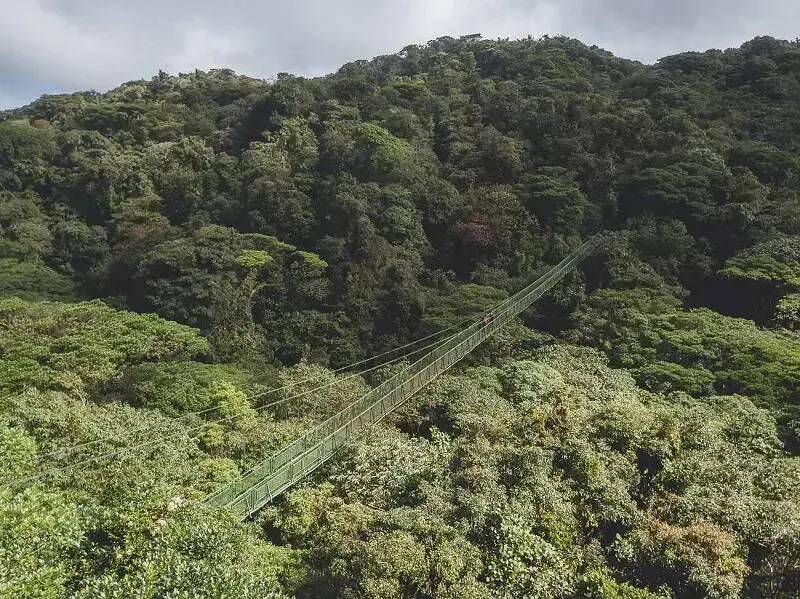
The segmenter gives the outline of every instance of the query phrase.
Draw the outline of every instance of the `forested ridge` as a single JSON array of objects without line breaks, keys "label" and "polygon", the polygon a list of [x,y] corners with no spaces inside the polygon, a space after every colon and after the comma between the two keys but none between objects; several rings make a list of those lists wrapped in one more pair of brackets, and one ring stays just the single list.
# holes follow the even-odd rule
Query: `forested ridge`
[{"label": "forested ridge", "polygon": [[[309,79],[282,74],[269,83],[221,69],[129,82],[111,91],[48,96],[0,116],[0,597],[543,598],[794,598],[800,594],[800,44],[761,36],[733,50],[683,53],[647,66],[564,37],[512,40],[440,39]],[[340,369],[480,315],[540,275],[600,227],[606,232],[599,248],[530,310],[311,478],[246,524],[201,500],[401,368],[397,363],[357,378]]]}]

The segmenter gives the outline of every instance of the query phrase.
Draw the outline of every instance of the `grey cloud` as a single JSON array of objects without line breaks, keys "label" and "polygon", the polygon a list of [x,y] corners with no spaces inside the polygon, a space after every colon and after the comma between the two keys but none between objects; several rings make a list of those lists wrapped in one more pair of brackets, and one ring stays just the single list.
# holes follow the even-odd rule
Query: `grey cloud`
[{"label": "grey cloud", "polygon": [[22,79],[44,81],[48,89],[107,89],[127,80],[148,77],[163,69],[171,72],[226,67],[257,77],[270,77],[282,70],[310,76],[330,71],[349,61],[397,51],[410,43],[422,43],[438,36],[482,33],[486,37],[512,37],[562,33],[605,47],[615,53],[647,62],[683,50],[733,46],[760,34],[794,38],[800,28],[800,4],[795,0],[762,0],[758,3],[741,0],[453,0],[299,0],[295,2],[243,0],[0,0],[0,108],[28,93],[30,99],[44,91],[18,87],[13,81]]},{"label": "grey cloud", "polygon": [[736,46],[759,35],[770,35],[780,38],[793,39],[800,34],[800,4],[795,0],[762,0],[758,2],[746,0],[571,0],[569,4],[572,18],[563,22],[563,28],[568,30],[570,22],[588,37],[616,53],[647,62],[652,62],[663,56],[687,50],[724,49]]}]

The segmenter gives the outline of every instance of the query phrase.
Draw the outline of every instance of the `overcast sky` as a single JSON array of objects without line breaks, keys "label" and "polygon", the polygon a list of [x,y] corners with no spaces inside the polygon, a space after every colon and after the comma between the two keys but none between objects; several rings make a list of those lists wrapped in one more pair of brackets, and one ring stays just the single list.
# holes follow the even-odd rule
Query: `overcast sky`
[{"label": "overcast sky", "polygon": [[303,76],[329,73],[348,61],[399,51],[402,47],[440,37],[480,33],[489,38],[564,34],[595,44],[626,57],[648,62],[679,51],[734,47],[759,34],[789,39],[800,36],[800,0],[138,0],[0,0],[0,109],[23,105],[43,94],[89,89],[104,91],[131,79],[150,78],[161,69],[171,73],[226,67],[254,77],[269,78],[282,70]]}]

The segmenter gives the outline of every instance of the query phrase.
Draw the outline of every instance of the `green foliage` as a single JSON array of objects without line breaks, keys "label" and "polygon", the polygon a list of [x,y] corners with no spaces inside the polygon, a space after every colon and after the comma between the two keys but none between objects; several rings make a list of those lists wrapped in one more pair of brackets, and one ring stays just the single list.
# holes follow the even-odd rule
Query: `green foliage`
[{"label": "green foliage", "polygon": [[656,361],[636,369],[636,376],[641,385],[645,388],[660,392],[681,391],[694,395],[711,395],[717,378],[713,371],[703,367],[693,366],[687,367],[675,362],[661,361]]},{"label": "green foliage", "polygon": [[597,570],[590,573],[584,582],[583,596],[593,599],[661,599],[672,596],[667,587],[662,587],[663,593],[653,593],[645,589],[635,587],[627,583],[621,583],[615,580],[607,570]]},{"label": "green foliage", "polygon": [[275,260],[266,251],[260,250],[244,250],[236,259],[236,263],[245,268],[257,268],[266,266]]},{"label": "green foliage", "polygon": [[35,462],[36,444],[35,439],[19,429],[8,426],[6,422],[0,422],[0,444],[0,452],[3,468],[3,478],[10,480],[23,477],[29,474],[34,470]]},{"label": "green foliage", "polygon": [[77,509],[60,495],[34,488],[13,496],[7,489],[0,492],[0,594],[11,599],[35,598],[54,599],[68,596],[65,587],[70,578],[75,575],[76,565],[70,559],[70,553],[75,551],[81,539],[81,530]]},{"label": "green foliage", "polygon": [[70,220],[57,222],[53,227],[53,248],[51,260],[57,267],[67,274],[81,277],[88,282],[94,282],[94,278],[98,275],[98,271],[104,267],[104,263],[109,253],[107,241],[107,232],[100,226],[90,226],[80,220]]},{"label": "green foliage", "polygon": [[777,239],[754,246],[730,259],[721,273],[727,277],[771,282],[782,287],[800,287],[800,237],[788,237]]},{"label": "green foliage", "polygon": [[493,307],[503,301],[509,295],[505,292],[492,287],[473,284],[463,284],[448,292],[432,291],[427,296],[425,313],[423,317],[423,323],[428,329],[435,330],[446,329],[467,320],[477,321]]},{"label": "green foliage", "polygon": [[621,560],[637,573],[635,578],[652,586],[666,584],[677,593],[689,597],[733,598],[741,596],[744,579],[747,568],[733,535],[712,524],[699,523],[685,528],[671,526],[665,523],[648,521],[619,542],[615,549]]},{"label": "green foliage", "polygon": [[[622,291],[610,289],[601,289],[590,296],[585,304],[573,315],[574,326],[570,334],[573,339],[583,342],[606,351],[613,365],[630,367],[638,364],[633,359],[640,347],[639,337],[641,333],[650,329],[651,318],[671,312],[681,303],[675,298],[656,291],[645,289]],[[652,360],[656,355],[648,355]]]},{"label": "green foliage", "polygon": [[59,388],[83,392],[116,376],[124,366],[144,360],[168,360],[185,359],[205,352],[208,344],[195,330],[149,315],[118,311],[98,301],[69,304],[50,302],[30,302],[12,298],[0,301],[0,343],[4,358],[0,367],[0,386],[5,389],[19,389],[29,384],[45,388]]},{"label": "green foliage", "polygon": [[596,207],[591,204],[585,196],[576,182],[571,180],[564,169],[551,168],[545,170],[540,174],[534,174],[527,177],[523,184],[525,189],[523,193],[528,210],[537,217],[540,222],[560,233],[573,234],[596,222]]},{"label": "green foliage", "polygon": [[635,368],[639,380],[655,390],[679,390],[702,394],[713,390],[718,393],[741,393],[770,400],[798,402],[796,382],[800,369],[800,346],[796,337],[759,329],[751,321],[727,317],[706,309],[686,311],[670,309],[671,303],[649,293],[602,290],[596,293],[576,316],[578,324],[573,335],[576,339],[605,349],[615,364]]},{"label": "green foliage", "polygon": [[497,588],[496,596],[516,597],[547,598],[562,597],[574,593],[575,588],[574,571],[560,552],[543,538],[533,532],[524,520],[518,516],[514,515],[503,519],[493,533],[493,550],[487,568],[487,582]]},{"label": "green foliage", "polygon": [[40,199],[33,193],[15,194],[0,191],[0,250],[3,256],[21,259],[33,259],[48,255],[52,248],[52,235],[46,223],[40,205]]},{"label": "green foliage", "polygon": [[124,548],[116,553],[106,568],[106,573],[88,580],[76,596],[120,598],[133,596],[151,598],[166,596],[181,597],[197,596],[198,591],[205,596],[214,598],[256,596],[272,599],[282,599],[289,596],[281,592],[278,577],[286,569],[290,569],[295,561],[291,551],[270,546],[262,542],[254,542],[243,525],[238,522],[229,514],[215,513],[194,506],[178,507],[147,525],[147,534],[131,538]]},{"label": "green foliage", "polygon": [[782,326],[791,330],[796,330],[800,329],[800,294],[795,293],[787,295],[780,300],[777,307],[776,316],[776,321]]},{"label": "green foliage", "polygon": [[797,389],[795,383],[800,372],[800,345],[795,338],[760,330],[749,321],[729,318],[705,309],[663,315],[655,320],[650,331],[653,340],[643,344],[645,352],[654,350],[655,354],[684,365],[710,369],[714,373],[716,391],[723,393],[741,393],[784,401],[798,402]]},{"label": "green foliage", "polygon": [[[302,418],[310,418],[315,421],[321,421],[339,411],[351,402],[368,391],[361,380],[347,373],[336,375],[320,366],[301,363],[291,368],[280,371],[274,382],[276,388],[281,388],[280,392],[273,394],[268,398],[268,402],[282,402],[276,409],[276,413],[282,416],[292,416]],[[290,401],[282,401],[290,398],[295,398]]]},{"label": "green foliage", "polygon": [[215,406],[215,385],[223,382],[232,384],[244,390],[251,390],[250,374],[233,366],[206,364],[195,362],[146,362],[127,367],[117,384],[120,393],[130,403],[160,410],[168,414],[177,415],[186,412],[198,411]]},{"label": "green foliage", "polygon": [[48,267],[43,263],[36,261],[30,261],[20,262],[12,258],[0,259],[0,295],[5,297],[14,296],[28,301],[44,300],[68,302],[75,299],[75,285],[73,281]]}]

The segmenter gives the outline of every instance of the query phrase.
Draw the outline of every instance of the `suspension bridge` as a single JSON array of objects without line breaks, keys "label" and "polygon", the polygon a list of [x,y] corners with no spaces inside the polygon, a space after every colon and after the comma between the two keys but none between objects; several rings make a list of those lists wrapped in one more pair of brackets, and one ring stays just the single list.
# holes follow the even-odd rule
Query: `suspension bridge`
[{"label": "suspension bridge", "polygon": [[589,238],[543,276],[492,309],[489,322],[478,321],[446,339],[421,358],[370,391],[290,444],[254,467],[237,480],[218,490],[205,500],[210,505],[230,509],[242,519],[246,519],[323,465],[347,444],[361,437],[368,430],[517,316],[556,284],[597,246],[602,236],[598,233]]}]

